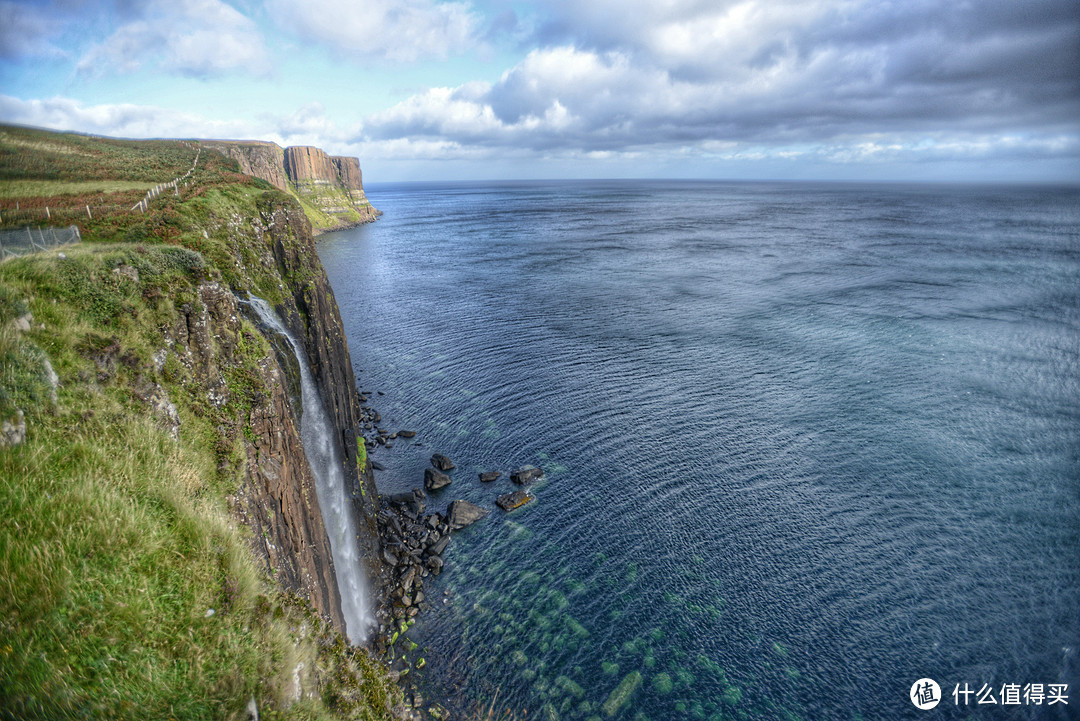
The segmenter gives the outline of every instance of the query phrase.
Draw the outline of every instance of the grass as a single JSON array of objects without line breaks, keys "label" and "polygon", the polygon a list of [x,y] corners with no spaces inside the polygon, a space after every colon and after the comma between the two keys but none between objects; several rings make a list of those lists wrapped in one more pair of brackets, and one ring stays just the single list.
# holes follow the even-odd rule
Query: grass
[{"label": "grass", "polygon": [[0,197],[7,198],[39,197],[46,198],[69,195],[106,194],[134,190],[145,192],[157,184],[145,181],[109,180],[72,181],[52,180],[7,180],[0,183]]},{"label": "grass", "polygon": [[[160,197],[147,215],[117,214],[82,221],[84,242],[63,249],[0,262],[0,417],[23,411],[28,433],[22,445],[0,449],[0,666],[0,719],[246,719],[248,699],[256,698],[262,719],[382,719],[401,695],[365,651],[352,648],[302,600],[283,591],[260,571],[250,550],[248,531],[237,523],[228,501],[241,481],[244,419],[263,388],[257,365],[271,353],[263,336],[243,322],[228,359],[217,359],[230,396],[221,409],[207,399],[205,379],[171,352],[162,331],[182,323],[181,308],[199,305],[198,284],[214,280],[276,300],[286,289],[258,227],[262,214],[292,201],[211,156],[180,197]],[[17,148],[19,162],[0,157],[4,183],[83,183],[127,160],[156,158],[164,180],[187,170],[194,152],[183,143],[134,143],[0,127],[0,153]],[[175,405],[181,426],[177,441],[139,395],[148,386],[160,387]],[[69,178],[57,163],[72,160],[89,176]],[[31,312],[31,330],[17,331],[12,321]],[[55,390],[48,380],[46,357],[60,380]],[[294,674],[302,679],[307,693],[295,699]],[[166,349],[165,363],[154,361]]]}]

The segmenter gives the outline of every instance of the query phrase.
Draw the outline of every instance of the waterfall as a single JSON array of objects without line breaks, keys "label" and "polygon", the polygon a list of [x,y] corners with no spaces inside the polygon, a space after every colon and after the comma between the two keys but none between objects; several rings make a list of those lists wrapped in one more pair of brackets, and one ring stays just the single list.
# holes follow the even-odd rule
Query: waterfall
[{"label": "waterfall", "polygon": [[271,306],[260,298],[252,296],[246,302],[265,325],[286,337],[292,347],[300,367],[302,402],[301,434],[303,446],[316,482],[316,490],[331,548],[347,636],[352,644],[362,643],[374,621],[368,609],[365,578],[359,554],[353,513],[343,468],[343,460],[336,433],[311,372],[306,351],[284,326]]}]

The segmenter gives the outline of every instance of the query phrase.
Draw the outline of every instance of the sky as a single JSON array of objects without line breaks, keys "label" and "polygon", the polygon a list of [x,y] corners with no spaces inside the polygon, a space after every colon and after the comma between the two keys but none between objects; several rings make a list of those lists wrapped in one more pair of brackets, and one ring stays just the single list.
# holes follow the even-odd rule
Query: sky
[{"label": "sky", "polygon": [[567,178],[677,178],[1080,183],[1080,0],[560,0],[505,2],[481,0],[0,0],[0,122],[123,137],[189,137],[268,140],[360,157],[366,181]]}]

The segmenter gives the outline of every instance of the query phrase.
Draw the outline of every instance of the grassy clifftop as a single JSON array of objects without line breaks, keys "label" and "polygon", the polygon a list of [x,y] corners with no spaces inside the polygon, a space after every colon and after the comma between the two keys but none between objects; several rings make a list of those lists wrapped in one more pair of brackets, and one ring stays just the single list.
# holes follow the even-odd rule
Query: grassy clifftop
[{"label": "grassy clifftop", "polygon": [[[151,200],[148,213],[129,212],[148,187],[186,173],[199,149],[195,143],[121,141],[0,126],[0,224],[8,227],[53,216],[54,222],[79,224],[84,242],[0,262],[0,481],[0,718],[248,718],[250,705],[264,718],[389,718],[401,695],[365,651],[348,647],[312,584],[281,550],[299,530],[259,483],[270,483],[295,459],[281,455],[280,426],[289,427],[284,374],[263,334],[239,312],[235,294],[254,293],[277,305],[313,282],[310,268],[277,263],[271,245],[291,242],[279,226],[303,217],[295,199],[237,171],[235,163],[204,151],[189,185]],[[305,480],[298,474],[292,492],[303,497]]]}]

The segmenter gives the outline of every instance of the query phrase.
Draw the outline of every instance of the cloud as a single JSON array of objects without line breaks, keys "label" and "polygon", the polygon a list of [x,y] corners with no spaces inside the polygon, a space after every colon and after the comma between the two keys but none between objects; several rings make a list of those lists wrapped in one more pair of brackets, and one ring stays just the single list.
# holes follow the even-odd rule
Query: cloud
[{"label": "cloud", "polygon": [[339,56],[407,63],[428,59],[443,59],[466,52],[476,46],[479,18],[470,5],[463,2],[437,2],[429,0],[272,0],[267,9],[282,28],[330,49]]},{"label": "cloud", "polygon": [[0,94],[0,118],[9,123],[117,137],[138,138],[238,138],[259,137],[263,129],[241,121],[224,121],[209,119],[196,113],[182,112],[160,107],[130,104],[110,104],[86,105],[70,98],[58,97],[43,99],[24,100]]},{"label": "cloud", "polygon": [[[1066,0],[1034,0],[1023,5],[1005,1],[880,3],[855,0],[743,0],[655,2],[651,0],[558,0],[539,25],[537,39],[566,41],[534,50],[495,82],[432,89],[365,119],[365,132],[375,140],[418,136],[432,141],[584,153],[627,152],[716,142],[790,149],[800,145],[828,146],[856,142],[862,157],[883,157],[894,144],[886,136],[903,137],[904,152],[919,145],[912,138],[977,137],[1002,152],[1007,147],[1034,152],[1078,136],[1080,112],[1080,42],[1080,9]],[[929,144],[957,152],[963,143]],[[1031,142],[1006,143],[1018,136]],[[875,142],[849,141],[873,136]]]},{"label": "cloud", "polygon": [[91,47],[82,57],[77,66],[78,72],[85,75],[98,75],[110,72],[129,73],[149,64],[159,71],[194,77],[210,77],[235,72],[263,75],[271,70],[271,59],[258,28],[252,20],[220,0],[190,0],[183,2],[157,0],[136,6],[132,12],[133,18],[118,28],[102,42]]},{"label": "cloud", "polygon": [[0,58],[7,60],[26,57],[38,57],[63,56],[63,51],[50,40],[58,34],[58,29],[49,14],[39,7],[25,5],[4,0],[0,5]]}]

